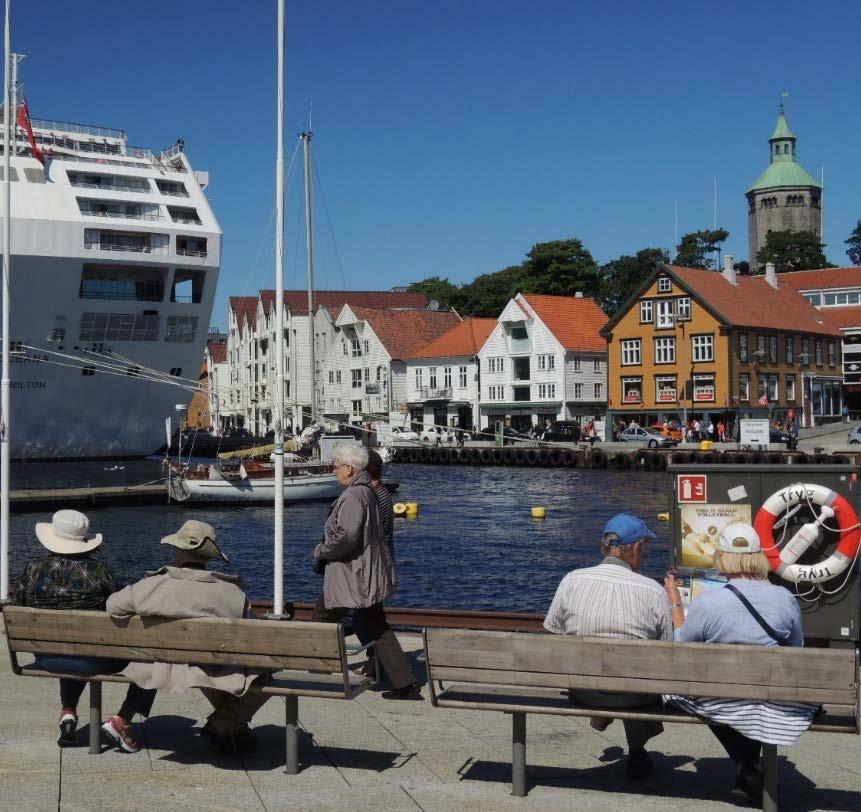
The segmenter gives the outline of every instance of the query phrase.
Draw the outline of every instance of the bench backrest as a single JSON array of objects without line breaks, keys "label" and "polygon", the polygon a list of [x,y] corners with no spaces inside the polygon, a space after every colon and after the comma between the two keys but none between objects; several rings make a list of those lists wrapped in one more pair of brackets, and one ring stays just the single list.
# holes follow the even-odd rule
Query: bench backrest
[{"label": "bench backrest", "polygon": [[814,650],[784,647],[667,642],[568,636],[559,635],[427,628],[424,633],[429,680],[522,687],[534,687],[711,696],[725,698],[760,699],[858,706],[858,662],[855,650],[825,649]]},{"label": "bench backrest", "polygon": [[106,613],[93,611],[60,611],[7,606],[3,610],[10,654],[22,652],[93,656],[140,662],[160,662],[205,665],[224,665],[283,670],[309,670],[343,674],[346,668],[346,651],[342,624],[304,622],[206,618],[177,620],[134,617],[127,621],[112,620]]}]

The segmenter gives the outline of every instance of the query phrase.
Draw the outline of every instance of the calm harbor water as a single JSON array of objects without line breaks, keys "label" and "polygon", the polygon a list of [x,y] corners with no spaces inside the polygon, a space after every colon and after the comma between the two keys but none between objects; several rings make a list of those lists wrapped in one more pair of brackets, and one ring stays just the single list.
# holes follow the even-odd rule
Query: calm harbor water
[{"label": "calm harbor water", "polygon": [[[395,540],[400,586],[393,605],[507,611],[545,611],[562,576],[573,568],[591,565],[599,559],[598,542],[605,521],[619,511],[639,514],[659,536],[651,545],[643,573],[660,578],[668,566],[668,525],[657,521],[657,514],[667,509],[666,474],[569,469],[509,469],[392,464],[385,474],[402,482],[396,501],[419,501],[418,519],[397,519]],[[93,530],[106,536],[98,555],[109,563],[124,581],[136,580],[146,571],[170,562],[170,550],[157,542],[188,518],[197,518],[216,526],[220,544],[231,560],[223,570],[242,575],[253,599],[272,598],[272,507],[219,508],[166,505],[89,510]],[[117,463],[13,464],[13,488],[144,483],[160,478],[159,461],[142,460]],[[316,599],[322,580],[312,572],[312,549],[320,539],[328,508],[327,503],[287,506],[285,525],[285,597],[299,602]],[[35,521],[50,521],[50,514],[13,514],[11,522],[11,568],[14,577],[24,562],[43,553],[33,531]],[[547,518],[542,522],[531,519],[528,508],[537,504],[547,507]]]}]

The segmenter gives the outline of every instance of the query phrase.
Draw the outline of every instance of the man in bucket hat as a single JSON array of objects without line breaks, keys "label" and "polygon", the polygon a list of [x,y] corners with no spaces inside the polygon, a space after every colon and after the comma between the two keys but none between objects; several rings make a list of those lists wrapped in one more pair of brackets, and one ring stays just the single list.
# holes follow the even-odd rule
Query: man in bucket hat
[{"label": "man in bucket hat", "polygon": [[[119,588],[115,576],[107,564],[90,556],[103,542],[101,533],[90,537],[88,518],[82,513],[72,510],[61,510],[53,514],[52,522],[40,522],[35,525],[36,536],[49,553],[42,558],[26,564],[14,587],[12,600],[16,605],[55,610],[105,610],[106,599]],[[62,747],[77,745],[77,706],[86,685],[85,677],[117,672],[128,663],[102,658],[41,654],[36,657],[36,665],[51,673],[78,674],[83,679],[59,678],[61,704],[58,745]],[[130,684],[126,697],[115,718],[128,721],[137,713],[148,715],[156,693]]]},{"label": "man in bucket hat", "polygon": [[[241,618],[250,616],[250,606],[240,578],[207,569],[207,562],[217,559],[229,561],[216,543],[216,531],[210,524],[190,519],[177,532],[162,538],[161,543],[174,548],[175,566],[166,566],[111,596],[107,602],[107,610],[113,618],[122,619],[134,616],[179,619],[210,617]],[[248,726],[250,719],[269,697],[260,693],[265,677],[265,672],[217,666],[203,666],[163,663],[130,663],[121,673],[143,688],[180,692],[193,687],[200,688],[214,708],[200,734],[223,750],[252,749],[257,743]],[[121,745],[132,734],[113,716],[102,728],[107,736]]]},{"label": "man in bucket hat", "polygon": [[[669,602],[663,588],[638,572],[646,556],[648,542],[656,536],[640,518],[627,514],[617,514],[606,524],[601,543],[602,562],[596,566],[572,571],[562,579],[544,621],[544,627],[552,633],[598,637],[673,640],[673,633]],[[652,771],[652,761],[644,745],[664,729],[659,722],[623,720],[629,750],[626,766],[627,778],[642,779]],[[632,707],[655,702],[654,696],[577,690],[572,699],[583,704],[604,707]],[[613,719],[594,717],[590,724],[595,730],[603,731]]]}]

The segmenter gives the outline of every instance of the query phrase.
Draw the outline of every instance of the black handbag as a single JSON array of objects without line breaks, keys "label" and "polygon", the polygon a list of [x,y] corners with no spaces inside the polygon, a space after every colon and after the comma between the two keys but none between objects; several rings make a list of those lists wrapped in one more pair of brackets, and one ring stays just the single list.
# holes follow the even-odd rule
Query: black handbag
[{"label": "black handbag", "polygon": [[776,641],[778,646],[785,646],[789,645],[788,638],[780,638],[776,632],[753,606],[745,596],[733,585],[728,583],[726,586],[743,604],[769,637]]}]

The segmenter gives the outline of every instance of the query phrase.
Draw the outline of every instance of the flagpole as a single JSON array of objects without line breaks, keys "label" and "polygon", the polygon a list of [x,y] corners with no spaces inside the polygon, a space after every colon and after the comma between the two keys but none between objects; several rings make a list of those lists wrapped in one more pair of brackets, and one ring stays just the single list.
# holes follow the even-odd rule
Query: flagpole
[{"label": "flagpole", "polygon": [[11,232],[11,186],[10,182],[11,160],[11,130],[13,113],[10,96],[11,37],[11,0],[6,0],[4,31],[4,166],[3,195],[4,204],[2,305],[2,371],[0,375],[0,602],[8,600],[9,593],[10,437],[10,360],[9,355],[11,254],[10,250]]}]

